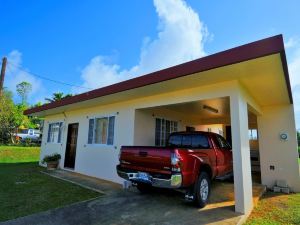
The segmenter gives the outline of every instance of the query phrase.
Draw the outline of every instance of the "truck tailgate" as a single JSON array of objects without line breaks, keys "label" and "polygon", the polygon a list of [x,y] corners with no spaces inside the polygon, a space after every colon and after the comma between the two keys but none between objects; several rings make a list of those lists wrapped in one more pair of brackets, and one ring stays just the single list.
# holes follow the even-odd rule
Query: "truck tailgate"
[{"label": "truck tailgate", "polygon": [[120,162],[121,160],[121,166],[135,170],[150,172],[157,172],[169,174],[171,170],[171,164],[170,160],[171,156],[172,148],[159,147],[139,146],[123,146],[121,149]]}]

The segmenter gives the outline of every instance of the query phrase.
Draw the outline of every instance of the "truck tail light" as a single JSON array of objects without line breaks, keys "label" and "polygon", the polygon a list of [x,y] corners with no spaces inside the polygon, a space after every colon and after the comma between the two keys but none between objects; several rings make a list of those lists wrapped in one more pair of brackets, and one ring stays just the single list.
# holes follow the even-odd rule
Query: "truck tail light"
[{"label": "truck tail light", "polygon": [[176,150],[172,153],[171,154],[171,159],[172,171],[179,172],[181,171],[180,164],[181,164],[180,160],[181,162],[181,158],[177,150]]},{"label": "truck tail light", "polygon": [[179,161],[180,161],[176,153],[171,153],[171,165],[174,166],[178,165]]}]

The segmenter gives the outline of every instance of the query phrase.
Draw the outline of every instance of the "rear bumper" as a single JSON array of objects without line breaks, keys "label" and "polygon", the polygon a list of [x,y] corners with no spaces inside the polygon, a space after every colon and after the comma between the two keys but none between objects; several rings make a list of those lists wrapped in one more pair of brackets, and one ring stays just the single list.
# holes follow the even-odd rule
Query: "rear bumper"
[{"label": "rear bumper", "polygon": [[[180,174],[173,174],[170,179],[163,179],[159,178],[151,177],[151,180],[149,182],[145,182],[155,187],[164,188],[171,188],[175,189],[176,188],[180,188],[182,185],[182,175]],[[118,167],[117,168],[117,172],[120,177],[134,183],[143,182],[139,180],[138,181],[137,176],[138,172],[128,172],[122,171],[122,169]]]}]

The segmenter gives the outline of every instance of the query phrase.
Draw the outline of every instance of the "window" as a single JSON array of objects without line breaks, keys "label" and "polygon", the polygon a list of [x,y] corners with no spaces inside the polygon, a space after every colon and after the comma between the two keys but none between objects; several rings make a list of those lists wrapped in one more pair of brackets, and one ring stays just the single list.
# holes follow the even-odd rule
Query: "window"
[{"label": "window", "polygon": [[249,140],[258,140],[258,134],[257,129],[249,129]]},{"label": "window", "polygon": [[24,134],[28,134],[28,129],[22,129],[18,131],[20,132],[18,133]]},{"label": "window", "polygon": [[111,116],[109,117],[105,117],[89,119],[89,123],[88,140],[88,144],[100,144],[113,145],[114,136],[114,132],[115,116]]},{"label": "window", "polygon": [[166,141],[171,133],[176,132],[178,128],[178,123],[175,121],[165,120],[167,119],[156,118],[155,137],[155,145],[158,146],[164,146],[166,145]]},{"label": "window", "polygon": [[175,135],[171,135],[168,142],[168,146],[175,147],[183,148],[202,149],[209,149],[210,147],[207,137],[201,134],[190,134],[186,135],[178,134],[173,134]]},{"label": "window", "polygon": [[182,139],[182,135],[171,135],[169,139],[168,146],[174,147],[181,146]]},{"label": "window", "polygon": [[231,148],[230,144],[221,136],[219,135],[217,135],[216,140],[217,138],[217,142],[216,143],[220,149],[226,149],[230,150]]},{"label": "window", "polygon": [[185,148],[191,148],[192,146],[192,136],[190,135],[183,135],[182,137],[182,141],[181,146]]},{"label": "window", "polygon": [[206,136],[202,135],[198,134],[200,135],[192,135],[192,148],[201,149],[206,149],[210,148],[208,140]]},{"label": "window", "polygon": [[61,122],[57,122],[55,123],[51,123],[49,124],[48,135],[47,142],[50,143],[61,143],[62,124],[64,123]]}]

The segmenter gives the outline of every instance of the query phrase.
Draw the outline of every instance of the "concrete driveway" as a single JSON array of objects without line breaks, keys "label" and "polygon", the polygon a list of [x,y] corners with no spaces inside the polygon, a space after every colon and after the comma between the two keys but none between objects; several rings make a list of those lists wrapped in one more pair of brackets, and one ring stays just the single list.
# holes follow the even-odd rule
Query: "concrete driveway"
[{"label": "concrete driveway", "polygon": [[[86,225],[90,224],[113,225],[118,224],[125,225],[141,225],[145,224],[149,225],[162,224],[168,225],[197,224],[238,224],[243,217],[239,214],[234,212],[233,188],[233,184],[228,182],[214,182],[210,201],[209,205],[202,209],[198,209],[191,204],[184,201],[182,193],[169,190],[158,190],[154,191],[149,194],[140,194],[134,187],[124,191],[119,185],[105,181],[65,171],[59,170],[48,173],[53,176],[73,182],[90,188],[105,193],[104,197],[73,204],[69,206],[43,212],[9,221],[1,223],[7,225],[36,224],[43,225]],[[253,187],[255,198],[256,200],[261,194],[264,188],[259,185]]]}]

